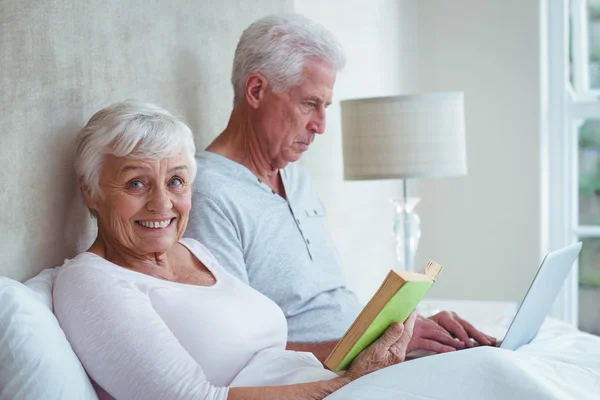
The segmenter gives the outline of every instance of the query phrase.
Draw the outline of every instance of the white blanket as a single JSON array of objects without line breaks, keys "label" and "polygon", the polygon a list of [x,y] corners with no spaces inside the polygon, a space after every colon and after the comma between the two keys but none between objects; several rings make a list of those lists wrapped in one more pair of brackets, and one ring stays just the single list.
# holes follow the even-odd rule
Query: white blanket
[{"label": "white blanket", "polygon": [[600,337],[584,333],[556,320],[548,319],[533,342],[515,351],[483,347],[421,358],[406,362],[374,373],[357,380],[329,396],[326,400],[427,400],[494,400],[517,399],[532,400],[551,399],[600,400]]}]

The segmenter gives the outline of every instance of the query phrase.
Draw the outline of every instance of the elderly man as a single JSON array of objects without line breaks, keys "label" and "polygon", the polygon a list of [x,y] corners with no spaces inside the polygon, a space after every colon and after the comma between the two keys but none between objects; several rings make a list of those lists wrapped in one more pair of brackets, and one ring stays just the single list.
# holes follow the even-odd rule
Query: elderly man
[{"label": "elderly man", "polygon": [[[318,135],[325,133],[326,109],[331,103],[336,75],[345,65],[344,53],[334,36],[320,25],[299,15],[276,15],[263,18],[250,25],[242,34],[235,53],[232,77],[234,92],[234,106],[226,129],[197,157],[198,173],[194,191],[192,214],[186,235],[195,238],[207,246],[223,266],[240,279],[272,299],[282,308],[288,323],[288,348],[313,352],[322,362],[362,309],[354,293],[347,289],[338,255],[326,226],[324,207],[304,170],[296,163]],[[484,345],[494,344],[494,339],[483,334],[453,313],[443,312],[428,319],[419,317],[409,348],[444,352],[473,346],[471,338]]]}]

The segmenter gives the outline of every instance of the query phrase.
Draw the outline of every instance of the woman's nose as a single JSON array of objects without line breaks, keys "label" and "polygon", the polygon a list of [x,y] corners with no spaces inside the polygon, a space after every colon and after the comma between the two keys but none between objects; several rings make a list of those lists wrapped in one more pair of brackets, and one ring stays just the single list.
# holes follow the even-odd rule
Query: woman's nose
[{"label": "woman's nose", "polygon": [[158,213],[172,209],[172,203],[170,198],[166,189],[162,188],[157,188],[151,190],[150,198],[147,204],[148,210]]}]

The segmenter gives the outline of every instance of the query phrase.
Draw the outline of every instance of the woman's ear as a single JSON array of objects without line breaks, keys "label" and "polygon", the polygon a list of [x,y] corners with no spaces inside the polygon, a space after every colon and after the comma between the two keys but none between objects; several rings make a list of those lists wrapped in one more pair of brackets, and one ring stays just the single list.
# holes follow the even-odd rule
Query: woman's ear
[{"label": "woman's ear", "polygon": [[263,98],[268,85],[266,78],[259,72],[253,72],[247,76],[245,83],[245,96],[246,100],[250,107],[254,108],[258,108],[259,105]]},{"label": "woman's ear", "polygon": [[95,196],[93,196],[91,190],[80,180],[79,184],[81,193],[84,203],[89,210],[92,211],[97,212],[97,208]]}]

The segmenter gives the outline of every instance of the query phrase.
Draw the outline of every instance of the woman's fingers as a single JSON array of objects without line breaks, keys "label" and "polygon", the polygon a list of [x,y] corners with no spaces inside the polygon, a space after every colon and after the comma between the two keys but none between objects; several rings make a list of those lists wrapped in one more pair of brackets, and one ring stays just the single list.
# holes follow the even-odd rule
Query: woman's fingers
[{"label": "woman's fingers", "polygon": [[389,348],[393,345],[401,338],[405,331],[405,327],[401,322],[396,322],[389,326],[376,343],[387,350]]},{"label": "woman's fingers", "polygon": [[402,334],[396,344],[396,345],[401,347],[403,352],[406,352],[410,341],[413,335],[415,323],[417,316],[416,311],[413,311],[406,320],[403,325],[404,329]]},{"label": "woman's fingers", "polygon": [[413,334],[415,322],[417,317],[416,311],[413,311],[404,323],[405,324],[395,323],[403,326],[403,332],[395,343],[391,345],[389,351],[397,358],[395,363],[404,361],[409,343]]},{"label": "woman's fingers", "polygon": [[397,347],[397,342],[401,339],[405,329],[404,324],[397,322],[389,326],[380,337],[357,356],[349,368],[349,372],[357,377],[361,376],[393,364],[391,360],[392,356],[396,358],[400,351]]},{"label": "woman's fingers", "polygon": [[410,335],[412,335],[414,328],[415,323],[418,315],[416,310],[413,310],[407,319],[404,323],[405,330],[405,334],[408,331]]},{"label": "woman's fingers", "polygon": [[404,323],[397,322],[390,325],[378,339],[359,354],[351,364],[348,372],[351,376],[358,377],[391,365],[404,361],[407,347],[413,332],[417,312],[413,312]]}]

